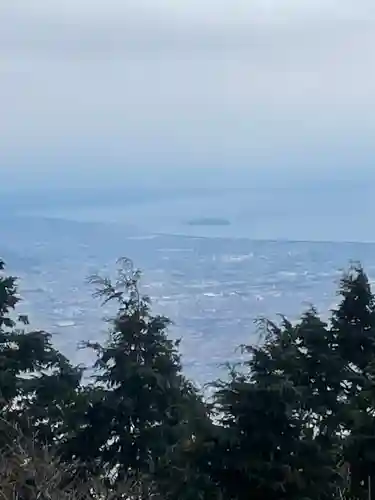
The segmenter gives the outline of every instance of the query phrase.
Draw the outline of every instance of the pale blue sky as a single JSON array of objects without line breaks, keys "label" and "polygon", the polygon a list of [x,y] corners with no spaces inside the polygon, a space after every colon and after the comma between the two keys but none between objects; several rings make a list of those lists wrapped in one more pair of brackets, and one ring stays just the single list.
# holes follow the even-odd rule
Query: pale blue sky
[{"label": "pale blue sky", "polygon": [[111,180],[120,171],[182,167],[241,168],[249,172],[262,168],[283,170],[292,167],[304,170],[342,169],[353,173],[361,166],[371,169],[374,155],[375,117],[375,4],[369,0],[104,0],[2,0],[0,9],[0,171],[13,170],[12,178],[21,175],[26,183],[33,172],[35,182],[54,179],[58,184],[72,178]]}]

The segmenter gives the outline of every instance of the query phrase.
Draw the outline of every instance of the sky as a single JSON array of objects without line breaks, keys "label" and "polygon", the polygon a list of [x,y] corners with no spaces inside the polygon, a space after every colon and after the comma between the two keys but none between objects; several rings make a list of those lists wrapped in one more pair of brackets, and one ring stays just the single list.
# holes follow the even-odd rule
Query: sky
[{"label": "sky", "polygon": [[203,168],[228,181],[234,182],[238,171],[250,177],[257,172],[277,172],[281,176],[288,171],[310,173],[334,171],[353,178],[359,170],[371,171],[374,156],[375,116],[375,3],[368,0],[1,0],[0,5],[0,170],[5,184],[52,183],[62,185],[124,181],[137,176],[148,182],[166,170],[176,182],[198,177]]}]

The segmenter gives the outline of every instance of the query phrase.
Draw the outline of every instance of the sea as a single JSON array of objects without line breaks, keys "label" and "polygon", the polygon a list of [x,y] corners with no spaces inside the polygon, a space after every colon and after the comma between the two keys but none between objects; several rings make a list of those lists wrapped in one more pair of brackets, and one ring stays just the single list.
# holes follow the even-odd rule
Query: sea
[{"label": "sea", "polygon": [[325,320],[337,302],[336,290],[342,273],[352,261],[361,261],[370,277],[375,276],[375,230],[373,223],[372,196],[368,201],[363,190],[349,188],[333,193],[318,185],[310,189],[241,189],[139,190],[118,188],[109,192],[103,190],[9,194],[0,200],[0,257],[6,261],[8,271],[19,277],[21,301],[18,312],[29,315],[32,327],[44,329],[52,333],[54,343],[75,363],[92,363],[91,353],[77,348],[84,341],[103,341],[107,338],[109,325],[104,319],[114,311],[92,296],[94,290],[86,278],[95,273],[114,277],[118,257],[129,257],[142,272],[141,290],[151,298],[153,312],[168,316],[172,321],[168,334],[175,339],[180,339],[184,372],[200,386],[226,375],[225,363],[240,360],[239,345],[261,342],[261,335],[256,326],[256,320],[265,317],[278,321],[283,314],[293,321],[311,305],[315,305]]}]

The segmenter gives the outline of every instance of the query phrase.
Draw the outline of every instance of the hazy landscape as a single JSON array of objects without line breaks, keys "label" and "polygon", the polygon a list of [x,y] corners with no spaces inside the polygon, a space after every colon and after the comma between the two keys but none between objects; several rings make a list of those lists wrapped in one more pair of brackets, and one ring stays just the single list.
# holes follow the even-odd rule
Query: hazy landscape
[{"label": "hazy landscape", "polygon": [[[85,500],[89,499],[182,500],[375,500],[375,195],[374,143],[375,75],[375,4],[369,0],[251,0],[105,0],[0,1],[0,497],[5,500]],[[143,276],[120,266],[130,258]]]},{"label": "hazy landscape", "polygon": [[[312,302],[325,315],[335,302],[334,292],[341,269],[347,267],[350,260],[361,260],[370,276],[375,270],[375,248],[371,217],[359,216],[354,205],[346,206],[342,203],[349,190],[327,191],[309,188],[304,191],[292,186],[288,189],[194,190],[186,191],[140,190],[111,197],[103,189],[86,196],[84,192],[62,192],[53,199],[41,196],[18,197],[18,202],[3,198],[3,215],[1,219],[2,241],[1,250],[10,270],[21,278],[22,310],[30,314],[34,323],[54,332],[56,344],[77,361],[82,361],[82,352],[75,351],[79,341],[103,338],[106,326],[96,321],[106,313],[91,296],[92,290],[85,280],[94,272],[111,272],[119,256],[131,257],[144,274],[144,291],[153,298],[155,310],[165,313],[174,321],[170,335],[182,338],[183,360],[188,374],[201,383],[209,381],[221,372],[220,363],[238,358],[235,348],[242,342],[257,340],[253,319],[263,315],[274,318],[278,312],[293,318]],[[359,199],[362,191],[354,186],[351,191],[353,199]],[[203,218],[203,224],[186,224]],[[229,224],[216,224],[223,219]]]}]

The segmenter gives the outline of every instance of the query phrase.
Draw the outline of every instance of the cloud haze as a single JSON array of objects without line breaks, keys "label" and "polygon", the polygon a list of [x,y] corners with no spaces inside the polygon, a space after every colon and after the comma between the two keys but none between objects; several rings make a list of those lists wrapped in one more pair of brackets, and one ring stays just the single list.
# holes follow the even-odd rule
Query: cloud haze
[{"label": "cloud haze", "polygon": [[312,168],[342,167],[349,168],[354,164],[370,165],[373,152],[375,93],[375,6],[371,1],[321,0],[199,0],[180,2],[173,0],[109,0],[105,1],[73,0],[4,0],[0,7],[0,169],[11,169],[28,177],[31,171],[59,176],[64,166],[80,172],[112,173],[140,167],[239,167],[243,168],[301,166]]}]

